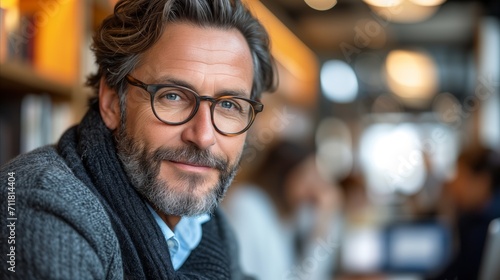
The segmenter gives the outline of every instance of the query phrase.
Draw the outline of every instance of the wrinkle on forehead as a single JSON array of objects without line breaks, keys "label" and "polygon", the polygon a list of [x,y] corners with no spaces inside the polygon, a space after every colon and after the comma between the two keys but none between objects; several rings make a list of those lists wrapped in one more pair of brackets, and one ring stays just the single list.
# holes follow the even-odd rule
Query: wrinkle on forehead
[{"label": "wrinkle on forehead", "polygon": [[[226,55],[241,56],[242,46],[250,54],[250,49],[243,35],[236,29],[221,29],[213,27],[197,27],[185,24],[173,24],[169,27],[177,26],[179,28],[166,28],[164,34],[152,48],[153,49],[159,47],[164,44],[168,44],[170,50],[176,51],[176,49],[187,52],[191,50],[195,53],[202,53],[206,52],[210,57],[215,59],[218,52],[222,52],[222,55]],[[178,38],[182,38],[192,29],[202,31],[197,34],[196,38],[192,38],[187,42]],[[246,62],[253,63],[252,60],[251,55],[244,57]]]},{"label": "wrinkle on forehead", "polygon": [[161,83],[162,76],[170,76],[187,82],[200,91],[212,91],[212,94],[218,91],[229,90],[247,92],[249,98],[253,81],[253,63],[249,47],[245,39],[237,29],[226,30],[213,28],[202,28],[184,24],[174,24],[165,29],[164,34],[156,44],[144,54],[141,66],[144,78],[146,83]]}]

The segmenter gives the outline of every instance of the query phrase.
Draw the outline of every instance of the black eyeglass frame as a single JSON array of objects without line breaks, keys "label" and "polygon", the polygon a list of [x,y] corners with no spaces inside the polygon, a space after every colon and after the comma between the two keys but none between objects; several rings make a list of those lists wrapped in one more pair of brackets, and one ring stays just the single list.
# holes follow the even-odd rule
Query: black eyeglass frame
[{"label": "black eyeglass frame", "polygon": [[[225,136],[237,136],[247,131],[253,123],[257,114],[263,111],[264,105],[258,101],[236,96],[222,96],[215,98],[208,96],[202,96],[191,89],[186,87],[175,84],[147,84],[139,80],[129,74],[124,78],[129,84],[143,89],[150,94],[150,101],[152,110],[157,119],[166,124],[171,125],[181,125],[186,123],[194,117],[198,111],[201,101],[207,101],[211,102],[210,110],[211,112],[211,119],[213,127],[215,128],[217,132]],[[195,96],[196,103],[194,108],[186,120],[179,122],[168,122],[159,117],[155,109],[154,102],[154,98],[157,92],[162,88],[167,88],[165,87],[176,88],[190,92]],[[225,99],[238,99],[246,101],[251,104],[252,112],[252,116],[247,126],[240,131],[235,133],[229,133],[222,131],[215,125],[214,118],[215,105],[220,101]]]}]

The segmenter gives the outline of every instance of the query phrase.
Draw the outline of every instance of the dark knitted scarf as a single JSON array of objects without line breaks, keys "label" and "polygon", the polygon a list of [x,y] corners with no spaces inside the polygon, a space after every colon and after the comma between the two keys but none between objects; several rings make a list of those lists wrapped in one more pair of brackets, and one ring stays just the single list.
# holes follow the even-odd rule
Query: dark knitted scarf
[{"label": "dark knitted scarf", "polygon": [[144,199],[135,191],[123,169],[117,156],[112,134],[104,124],[97,108],[94,104],[89,110],[81,123],[65,132],[58,144],[58,150],[75,174],[100,200],[110,218],[116,234],[120,243],[125,279],[221,279],[240,278],[234,274],[236,265],[232,256],[232,244],[227,235],[226,222],[217,210],[211,220],[203,225],[203,237],[198,247],[194,250],[181,268],[177,272],[173,269],[166,241],[160,229],[151,214]]}]

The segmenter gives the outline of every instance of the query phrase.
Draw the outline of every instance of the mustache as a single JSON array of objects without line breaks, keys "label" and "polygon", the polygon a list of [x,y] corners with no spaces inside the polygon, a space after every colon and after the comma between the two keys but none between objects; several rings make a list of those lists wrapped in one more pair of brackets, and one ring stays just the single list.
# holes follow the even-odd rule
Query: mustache
[{"label": "mustache", "polygon": [[216,169],[222,172],[228,169],[228,162],[224,159],[215,155],[208,150],[202,150],[197,148],[193,146],[188,146],[181,148],[160,148],[156,149],[153,155],[153,159],[156,161],[171,161],[180,162],[188,164],[195,165],[205,166]]}]

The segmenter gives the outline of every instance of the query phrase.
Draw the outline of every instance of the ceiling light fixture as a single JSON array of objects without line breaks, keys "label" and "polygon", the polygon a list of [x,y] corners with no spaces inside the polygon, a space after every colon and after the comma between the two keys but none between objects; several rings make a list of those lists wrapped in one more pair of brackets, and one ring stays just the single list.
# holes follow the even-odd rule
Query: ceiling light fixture
[{"label": "ceiling light fixture", "polygon": [[330,9],[336,5],[337,4],[337,0],[304,0],[307,5],[316,10],[323,11]]}]

